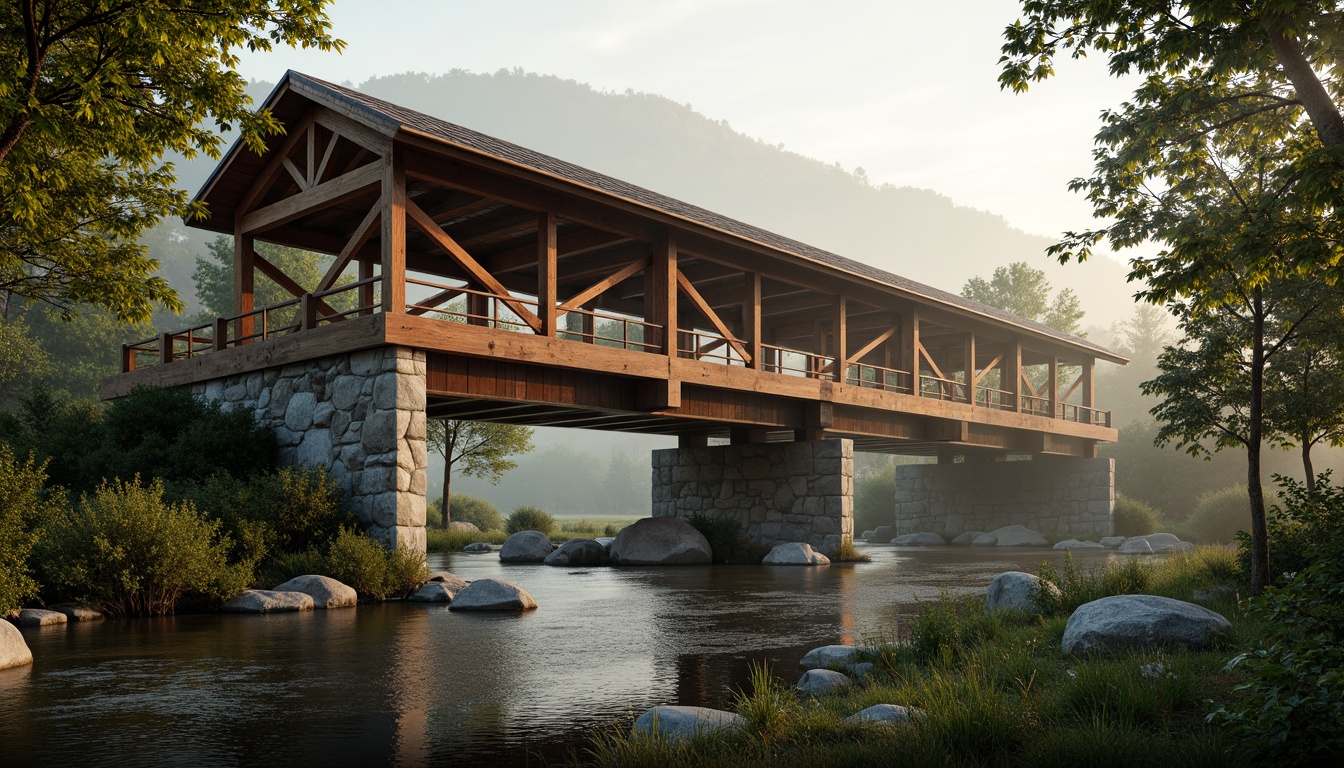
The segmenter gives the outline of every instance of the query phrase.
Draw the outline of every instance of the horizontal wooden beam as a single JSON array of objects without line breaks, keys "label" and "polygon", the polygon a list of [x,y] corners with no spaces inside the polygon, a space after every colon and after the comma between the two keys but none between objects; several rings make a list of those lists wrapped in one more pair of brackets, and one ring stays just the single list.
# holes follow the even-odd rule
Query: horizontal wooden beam
[{"label": "horizontal wooden beam", "polygon": [[270,229],[293,221],[311,213],[351,200],[379,187],[382,181],[383,169],[381,164],[372,164],[355,170],[244,215],[241,221],[242,232],[249,234],[258,234]]}]

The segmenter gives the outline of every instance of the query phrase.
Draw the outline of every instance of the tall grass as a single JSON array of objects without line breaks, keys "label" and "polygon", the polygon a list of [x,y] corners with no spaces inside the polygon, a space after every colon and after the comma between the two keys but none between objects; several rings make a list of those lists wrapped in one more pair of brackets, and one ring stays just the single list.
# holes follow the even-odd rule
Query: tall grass
[{"label": "tall grass", "polygon": [[466,531],[444,530],[427,530],[427,551],[435,553],[453,553],[460,552],[466,545],[477,542],[485,542],[493,544],[502,544],[507,538],[509,534],[501,530],[487,531]]}]

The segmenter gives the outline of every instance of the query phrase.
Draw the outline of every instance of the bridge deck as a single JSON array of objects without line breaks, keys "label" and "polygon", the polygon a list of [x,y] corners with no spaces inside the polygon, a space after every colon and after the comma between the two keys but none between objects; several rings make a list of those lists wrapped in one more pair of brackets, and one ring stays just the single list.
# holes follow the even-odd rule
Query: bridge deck
[{"label": "bridge deck", "polygon": [[[123,374],[105,381],[104,396],[115,397],[138,383],[185,384],[371,346],[403,345],[427,351],[430,416],[682,435],[686,445],[720,434],[742,442],[848,435],[863,449],[930,453],[952,447],[1022,453],[1094,454],[1095,442],[1115,440],[1108,413],[1095,407],[1095,360],[1126,361],[1094,344],[535,153],[291,72],[266,103],[289,129],[260,157],[235,146],[201,194],[213,216],[194,225],[234,235],[237,315],[123,347]],[[331,255],[320,284],[304,286],[287,276],[262,242]],[[253,307],[257,272],[295,296],[275,307]]]}]

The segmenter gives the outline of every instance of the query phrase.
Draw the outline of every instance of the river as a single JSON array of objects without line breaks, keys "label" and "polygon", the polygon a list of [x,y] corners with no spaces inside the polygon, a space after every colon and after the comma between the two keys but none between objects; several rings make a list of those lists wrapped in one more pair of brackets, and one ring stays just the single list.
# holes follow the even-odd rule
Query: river
[{"label": "river", "polygon": [[[546,765],[582,748],[591,729],[623,727],[643,710],[658,703],[729,707],[734,691],[746,686],[750,662],[766,661],[787,680],[801,674],[799,659],[814,646],[897,636],[921,600],[935,599],[942,589],[954,594],[981,593],[994,574],[1007,570],[1035,571],[1043,559],[1062,564],[1064,554],[1047,550],[943,548],[914,550],[862,545],[874,562],[814,568],[743,566],[569,569],[501,564],[496,555],[430,555],[429,565],[469,580],[488,577],[510,580],[532,593],[541,607],[522,616],[452,613],[444,607],[397,602],[351,609],[265,616],[206,614],[22,629],[35,658],[33,666],[0,672],[0,751],[6,765],[150,766]],[[1110,551],[1074,553],[1084,564],[1111,557]]]}]

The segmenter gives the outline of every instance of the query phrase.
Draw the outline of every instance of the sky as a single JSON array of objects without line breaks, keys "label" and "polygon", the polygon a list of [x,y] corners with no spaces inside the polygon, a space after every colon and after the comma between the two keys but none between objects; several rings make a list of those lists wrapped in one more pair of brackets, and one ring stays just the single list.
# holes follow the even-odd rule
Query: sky
[{"label": "sky", "polygon": [[847,169],[863,168],[872,182],[933,189],[964,205],[996,213],[1025,232],[1049,236],[1091,225],[1090,205],[1066,188],[1069,180],[1090,173],[1093,142],[1102,110],[1120,105],[1135,84],[1109,77],[1101,60],[1057,62],[1057,76],[1020,95],[999,89],[997,80],[1002,30],[1021,15],[1016,0],[911,1],[679,0],[337,0],[330,10],[334,33],[349,45],[342,55],[282,48],[267,54],[243,54],[240,70],[247,78],[275,82],[289,67],[331,81],[358,84],[370,77],[412,71],[436,74],[455,69],[485,72],[514,68],[576,80],[602,90],[647,92],[668,97],[750,136]]}]

